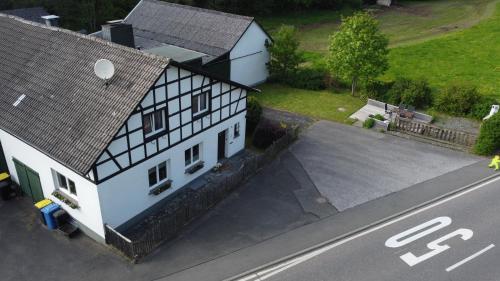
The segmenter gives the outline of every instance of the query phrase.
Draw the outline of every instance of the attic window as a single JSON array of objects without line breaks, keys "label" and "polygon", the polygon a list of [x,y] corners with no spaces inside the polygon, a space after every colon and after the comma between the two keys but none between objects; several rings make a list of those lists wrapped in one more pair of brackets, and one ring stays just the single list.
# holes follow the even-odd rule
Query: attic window
[{"label": "attic window", "polygon": [[13,104],[14,107],[17,107],[26,96],[25,94],[22,94]]}]

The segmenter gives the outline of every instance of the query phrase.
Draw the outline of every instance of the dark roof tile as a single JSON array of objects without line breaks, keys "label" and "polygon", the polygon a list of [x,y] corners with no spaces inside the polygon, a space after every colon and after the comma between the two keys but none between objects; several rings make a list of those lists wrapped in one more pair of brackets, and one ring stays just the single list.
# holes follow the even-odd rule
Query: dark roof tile
[{"label": "dark roof tile", "polygon": [[189,6],[154,0],[141,0],[124,21],[133,25],[137,45],[144,44],[143,48],[154,47],[154,42],[158,42],[173,45],[200,52],[217,57],[226,53],[231,50],[253,21],[253,17],[248,17]]},{"label": "dark roof tile", "polygon": [[[0,14],[0,82],[0,128],[21,139],[58,161],[83,175],[89,171],[96,160],[169,63],[168,59],[163,58],[70,31],[48,27],[10,16]],[[102,58],[109,59],[114,63],[116,71],[108,86],[94,75],[93,68],[95,62]],[[23,94],[27,96],[16,108],[12,104]]]}]

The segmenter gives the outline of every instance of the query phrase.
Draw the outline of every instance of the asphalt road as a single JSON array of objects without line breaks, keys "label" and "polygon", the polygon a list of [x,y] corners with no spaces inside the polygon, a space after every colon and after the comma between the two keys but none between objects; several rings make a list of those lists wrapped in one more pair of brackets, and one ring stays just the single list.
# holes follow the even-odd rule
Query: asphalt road
[{"label": "asphalt road", "polygon": [[298,281],[377,281],[403,280],[466,281],[500,280],[500,196],[500,177],[494,180],[467,190],[452,197],[447,198],[421,209],[335,243],[264,270],[239,280]]}]

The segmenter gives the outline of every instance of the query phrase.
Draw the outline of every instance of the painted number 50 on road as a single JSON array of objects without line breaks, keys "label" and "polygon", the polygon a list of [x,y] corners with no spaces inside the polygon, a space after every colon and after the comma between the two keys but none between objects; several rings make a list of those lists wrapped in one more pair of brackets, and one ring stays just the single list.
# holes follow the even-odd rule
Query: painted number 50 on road
[{"label": "painted number 50 on road", "polygon": [[[434,232],[450,225],[452,221],[450,217],[438,217],[402,232],[390,238],[385,242],[385,246],[391,248],[398,248],[406,245],[424,237]],[[410,252],[401,255],[400,258],[411,267],[416,265],[441,253],[451,248],[444,242],[454,237],[459,237],[465,241],[473,237],[473,231],[463,228],[459,229],[441,237],[427,244],[427,248],[431,251],[420,256],[416,256]]]}]

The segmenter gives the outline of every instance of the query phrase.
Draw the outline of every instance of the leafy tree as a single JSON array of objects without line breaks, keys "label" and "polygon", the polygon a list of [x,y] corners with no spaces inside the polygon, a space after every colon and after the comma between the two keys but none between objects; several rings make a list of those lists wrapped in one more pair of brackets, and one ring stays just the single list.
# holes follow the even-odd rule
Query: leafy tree
[{"label": "leafy tree", "polygon": [[362,79],[368,80],[376,77],[383,73],[388,67],[388,61],[387,57],[388,51],[388,40],[379,30],[378,22],[369,14],[365,12],[357,12],[353,16],[342,19],[342,23],[340,27],[340,31],[336,32],[330,39],[328,64],[331,72],[351,82],[352,93],[354,96],[358,82]]},{"label": "leafy tree", "polygon": [[268,66],[269,71],[272,78],[279,81],[286,81],[295,74],[298,68],[299,64],[303,61],[302,54],[298,51],[299,43],[296,30],[293,26],[282,25],[274,36],[274,42],[268,45],[268,49],[271,57]]}]

